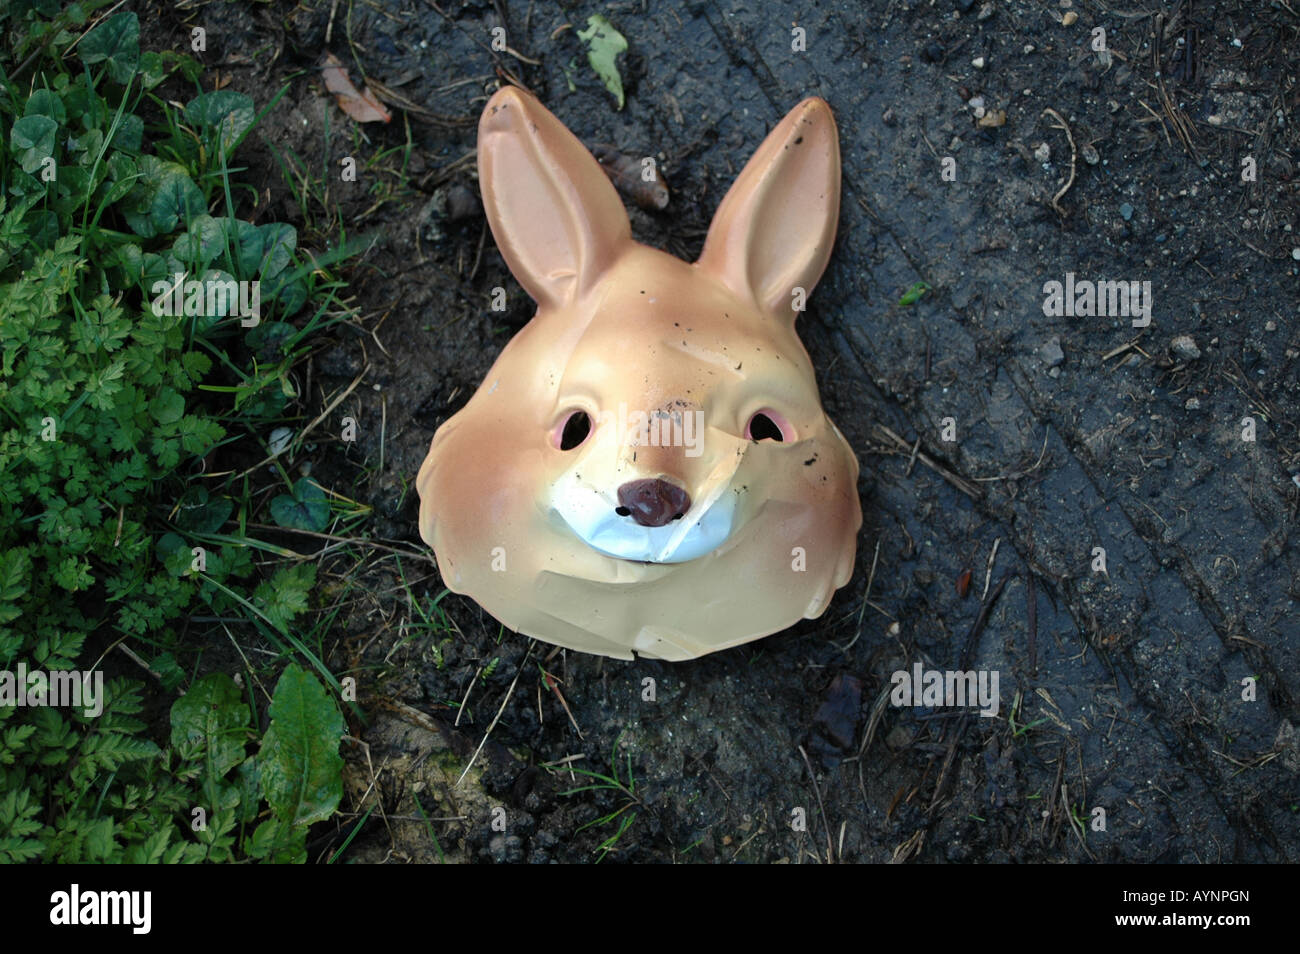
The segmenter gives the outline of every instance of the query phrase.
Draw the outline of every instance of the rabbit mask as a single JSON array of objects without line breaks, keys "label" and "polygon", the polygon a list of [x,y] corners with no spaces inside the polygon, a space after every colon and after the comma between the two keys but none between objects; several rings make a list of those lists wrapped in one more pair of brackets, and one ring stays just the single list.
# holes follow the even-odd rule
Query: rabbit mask
[{"label": "rabbit mask", "polygon": [[812,365],[794,330],[795,316],[827,265],[835,234],[840,192],[839,137],[828,105],[815,97],[801,103],[771,132],[726,195],[712,223],[702,255],[694,265],[635,242],[620,197],[589,151],[534,96],[509,86],[493,95],[479,123],[478,170],[486,214],[504,261],[538,307],[535,317],[508,343],[471,400],[439,428],[418,476],[421,536],[433,547],[446,586],[471,597],[509,628],[562,647],[621,658],[690,659],[782,630],[802,617],[817,618],[852,575],[860,516],[855,453],[821,407]]}]

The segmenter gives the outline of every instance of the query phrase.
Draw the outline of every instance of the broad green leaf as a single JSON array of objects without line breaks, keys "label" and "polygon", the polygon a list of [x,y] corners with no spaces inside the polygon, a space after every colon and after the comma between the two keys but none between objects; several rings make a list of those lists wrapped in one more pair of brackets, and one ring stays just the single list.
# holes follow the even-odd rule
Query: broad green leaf
[{"label": "broad green leaf", "polygon": [[79,124],[82,129],[102,128],[108,125],[111,116],[104,102],[91,87],[83,83],[78,83],[66,92],[62,97],[70,125]]},{"label": "broad green leaf", "polygon": [[259,227],[259,232],[263,241],[263,255],[258,277],[265,281],[277,276],[290,264],[296,245],[297,236],[294,227],[283,223],[273,223]]},{"label": "broad green leaf", "polygon": [[325,529],[329,522],[330,507],[324,491],[309,478],[301,478],[295,483],[292,495],[282,494],[272,500],[270,507],[273,518],[281,527],[319,532]]},{"label": "broad green leaf", "polygon": [[239,278],[245,280],[254,280],[259,278],[258,270],[263,257],[265,239],[259,227],[249,222],[236,219],[226,219],[227,230],[231,232],[232,255],[234,259],[235,270]]},{"label": "broad green leaf", "polygon": [[186,173],[178,166],[164,172],[151,204],[150,217],[154,228],[158,234],[172,233],[178,225],[206,212],[206,204],[202,193]]},{"label": "broad green leaf", "polygon": [[617,97],[619,111],[623,108],[625,100],[622,81],[615,61],[617,56],[628,49],[627,41],[609,22],[604,16],[596,14],[588,17],[588,29],[578,32],[578,37],[586,43],[588,48],[588,61],[608,90]]},{"label": "broad green leaf", "polygon": [[229,90],[221,90],[200,94],[185,107],[185,119],[196,126],[219,129],[221,148],[227,153],[253,125],[256,115],[253,99],[245,94]]},{"label": "broad green leaf", "polygon": [[150,403],[150,410],[157,422],[162,425],[173,424],[179,421],[185,412],[185,402],[184,397],[173,389],[165,386]]},{"label": "broad green leaf", "polygon": [[292,316],[306,304],[308,296],[307,286],[301,278],[297,278],[291,281],[284,281],[283,276],[278,280],[272,282],[269,288],[263,290],[263,303],[274,301],[279,303],[282,313],[286,316]]},{"label": "broad green leaf", "polygon": [[29,96],[24,108],[24,116],[42,115],[50,118],[59,124],[65,124],[67,117],[67,112],[62,100],[54,91],[46,89],[37,89]]},{"label": "broad green leaf", "polygon": [[57,122],[46,115],[30,115],[17,120],[12,127],[10,138],[11,149],[17,154],[21,168],[29,174],[37,171],[47,159],[53,157],[55,148],[56,134],[59,127]]},{"label": "broad green leaf", "polygon": [[245,758],[245,745],[248,738],[249,710],[239,689],[227,673],[215,672],[201,678],[172,706],[170,720],[172,745],[204,745],[208,778],[221,779]]},{"label": "broad green leaf", "polygon": [[143,139],[143,121],[140,117],[133,114],[123,115],[111,142],[112,148],[124,150],[131,153],[139,153],[142,147]]},{"label": "broad green leaf", "polygon": [[229,498],[224,496],[212,498],[205,487],[195,486],[188,489],[181,497],[176,518],[177,525],[186,532],[206,535],[214,533],[227,521],[233,509],[233,503]]},{"label": "broad green leaf", "polygon": [[49,209],[36,209],[27,216],[28,237],[37,249],[52,249],[59,236],[59,216]]},{"label": "broad green leaf", "polygon": [[107,62],[109,76],[114,82],[125,85],[131,78],[139,65],[139,45],[140,31],[138,17],[134,12],[122,12],[110,17],[87,34],[78,47],[78,51],[84,63],[92,66],[101,62]]},{"label": "broad green leaf", "polygon": [[184,114],[187,122],[201,126],[216,126],[225,118],[241,109],[253,110],[254,106],[253,100],[246,94],[230,90],[220,90],[201,94],[185,106]]},{"label": "broad green leaf", "polygon": [[259,758],[256,754],[240,764],[235,782],[240,794],[240,821],[250,823],[256,819],[260,802],[260,780],[261,776]]},{"label": "broad green leaf", "polygon": [[225,252],[227,240],[227,220],[204,214],[192,219],[186,232],[178,236],[173,245],[173,254],[180,260],[190,265],[192,271],[197,272],[203,269]]},{"label": "broad green leaf", "polygon": [[155,551],[158,558],[172,575],[177,576],[181,575],[188,571],[192,560],[191,547],[181,536],[175,533],[169,532],[160,537],[155,545]]},{"label": "broad green leaf", "polygon": [[[102,131],[96,129],[88,131],[80,136],[68,139],[68,151],[75,156],[80,164],[86,166],[92,166],[99,160],[104,138]],[[100,168],[100,175],[106,174],[107,168]]]},{"label": "broad green leaf", "polygon": [[290,664],[281,676],[275,690],[270,708],[271,721],[263,740],[259,756],[262,793],[281,822],[302,826],[328,819],[337,808],[342,796],[341,770],[344,763],[338,752],[345,723],[333,699],[315,676],[295,664]]},{"label": "broad green leaf", "polygon": [[152,204],[163,178],[164,172],[170,167],[181,169],[181,167],[166,163],[151,155],[141,155],[138,161],[136,170],[137,176],[133,189],[121,203],[120,207],[131,229],[138,235],[144,238],[150,238],[157,234],[150,215]]}]

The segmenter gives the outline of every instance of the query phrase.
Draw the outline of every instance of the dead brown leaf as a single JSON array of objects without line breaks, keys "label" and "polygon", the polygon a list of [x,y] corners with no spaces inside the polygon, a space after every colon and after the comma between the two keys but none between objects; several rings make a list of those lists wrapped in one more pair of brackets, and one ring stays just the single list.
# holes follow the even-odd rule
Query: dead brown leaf
[{"label": "dead brown leaf", "polygon": [[349,116],[358,122],[391,121],[391,114],[371,91],[368,86],[359,91],[351,81],[343,64],[334,54],[330,53],[325,56],[321,68],[321,75],[327,91],[334,94],[339,106]]}]

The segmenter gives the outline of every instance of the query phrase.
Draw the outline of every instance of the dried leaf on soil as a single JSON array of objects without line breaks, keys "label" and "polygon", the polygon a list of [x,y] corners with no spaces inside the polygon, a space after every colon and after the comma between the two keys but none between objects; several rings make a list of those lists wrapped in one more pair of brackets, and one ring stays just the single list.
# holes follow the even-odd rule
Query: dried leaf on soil
[{"label": "dried leaf on soil", "polygon": [[332,53],[326,55],[321,68],[321,75],[327,90],[334,94],[339,105],[345,113],[358,122],[391,121],[391,115],[367,86],[359,92],[350,79],[341,61]]}]

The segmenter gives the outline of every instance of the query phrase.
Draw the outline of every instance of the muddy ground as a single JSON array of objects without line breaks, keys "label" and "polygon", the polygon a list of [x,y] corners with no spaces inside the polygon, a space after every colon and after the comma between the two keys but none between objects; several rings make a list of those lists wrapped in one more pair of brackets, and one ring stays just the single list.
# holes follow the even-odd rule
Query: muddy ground
[{"label": "muddy ground", "polygon": [[[349,269],[359,319],[312,358],[302,420],[361,377],[339,409],[361,422],[358,444],[318,444],[311,457],[316,476],[375,508],[372,539],[420,558],[364,546],[323,559],[324,596],[341,607],[328,647],[335,672],[359,674],[368,724],[353,724],[346,817],[317,842],[335,844],[367,808],[375,809],[348,855],[368,861],[593,861],[682,861],[1300,861],[1300,560],[1294,540],[1300,491],[1300,5],[1290,2],[868,0],[818,3],[375,2],[217,5],[162,16],[159,46],[197,22],[210,29],[208,62],[261,104],[290,86],[241,156],[265,191],[249,214],[294,221],[311,245],[312,227],[286,188],[270,147],[326,168],[357,156],[359,182],[330,184],[345,229],[377,240]],[[505,269],[473,197],[475,122],[490,91],[511,79],[525,85],[583,139],[658,158],[674,198],[663,212],[630,211],[637,238],[687,258],[698,255],[713,208],[767,130],[803,96],[825,96],[840,126],[845,185],[837,249],[801,323],[827,409],[859,454],[864,515],[855,575],[819,621],[690,663],[618,662],[563,652],[505,631],[469,599],[446,595],[417,532],[414,477],[437,426],[462,406],[533,307]],[[1000,713],[889,705],[890,676],[917,664],[998,671]],[[1151,282],[1151,319],[1045,315],[1045,282],[1080,279]],[[324,93],[313,66],[326,49],[369,77],[395,114],[392,124],[353,124]],[[623,111],[587,66],[575,32],[601,12],[628,38]],[[567,768],[609,772],[614,746],[620,789],[565,793],[593,782]],[[899,297],[920,280],[934,290],[909,307]],[[487,309],[493,287],[508,289],[506,314]],[[505,26],[508,52],[490,49],[495,26]],[[807,50],[792,51],[793,27],[804,28]]]}]

